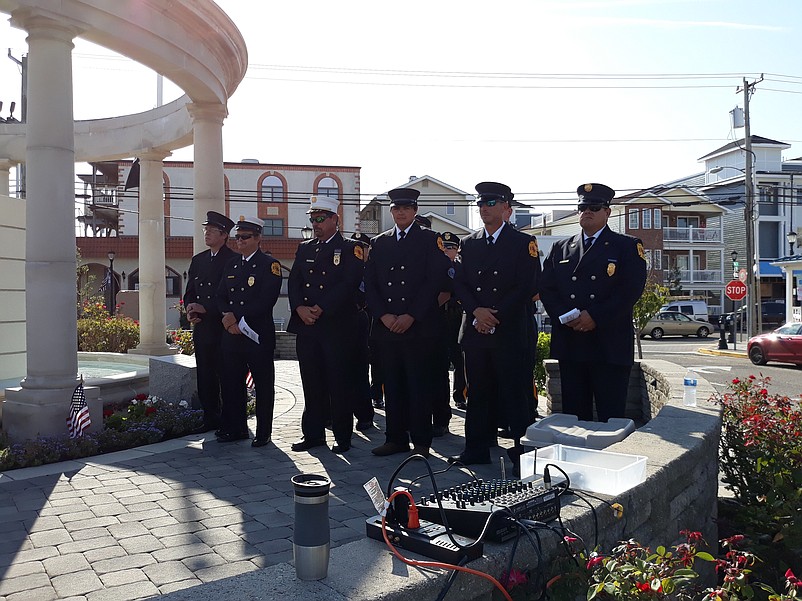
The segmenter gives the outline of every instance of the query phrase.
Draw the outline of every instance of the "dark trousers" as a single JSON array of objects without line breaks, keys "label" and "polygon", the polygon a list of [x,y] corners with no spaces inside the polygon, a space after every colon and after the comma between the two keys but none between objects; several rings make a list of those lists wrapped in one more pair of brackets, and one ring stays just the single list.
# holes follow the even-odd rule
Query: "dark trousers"
[{"label": "dark trousers", "polygon": [[222,347],[224,372],[221,380],[223,397],[221,417],[221,429],[236,434],[247,432],[247,400],[246,379],[248,371],[252,373],[256,398],[257,438],[266,438],[271,436],[275,395],[275,375],[273,358],[274,352],[272,345],[260,345],[241,335],[236,335],[225,333],[223,337]]},{"label": "dark trousers", "polygon": [[366,422],[372,420],[375,414],[371,400],[371,389],[369,369],[369,358],[368,337],[370,325],[370,319],[366,312],[360,311],[359,320],[353,366],[355,373],[353,377],[354,389],[352,393],[354,405],[353,412],[357,420]]},{"label": "dark trousers", "polygon": [[439,339],[435,343],[438,347],[436,355],[437,367],[436,365],[435,387],[432,410],[432,421],[434,426],[444,427],[448,425],[451,418],[449,368],[448,341],[444,337]]},{"label": "dark trousers", "polygon": [[301,422],[302,433],[305,439],[312,440],[325,439],[325,422],[330,415],[332,423],[332,428],[336,441],[340,443],[350,444],[353,428],[353,403],[351,395],[353,393],[354,347],[353,341],[349,342],[347,337],[299,335],[296,338],[296,349],[304,394],[304,409]]},{"label": "dark trousers", "polygon": [[195,350],[196,374],[199,401],[204,413],[203,419],[205,427],[217,429],[220,425],[221,403],[221,390],[222,356],[221,341],[220,337],[204,340],[193,337]]},{"label": "dark trousers", "polygon": [[432,402],[436,389],[436,380],[438,367],[437,346],[435,339],[398,339],[378,341],[379,358],[383,367],[386,420],[386,441],[402,445],[409,444],[410,438],[414,446],[429,448],[432,440]]},{"label": "dark trousers", "polygon": [[497,435],[497,424],[506,424],[509,428],[511,437],[517,440],[523,435],[530,424],[528,399],[521,386],[521,370],[526,369],[528,365],[526,354],[503,346],[495,348],[464,347],[465,364],[469,395],[465,424],[466,452],[479,455],[489,454],[489,448],[495,444]]},{"label": "dark trousers", "polygon": [[378,347],[379,343],[374,339],[369,338],[369,342],[368,346],[369,352],[370,380],[371,399],[378,401],[384,399],[384,380],[382,372],[380,354]]},{"label": "dark trousers", "polygon": [[599,421],[605,422],[612,417],[625,417],[626,402],[631,366],[615,365],[598,362],[586,362],[559,360],[562,400],[562,413],[573,414],[583,421],[593,421],[593,403],[595,398],[596,410]]}]

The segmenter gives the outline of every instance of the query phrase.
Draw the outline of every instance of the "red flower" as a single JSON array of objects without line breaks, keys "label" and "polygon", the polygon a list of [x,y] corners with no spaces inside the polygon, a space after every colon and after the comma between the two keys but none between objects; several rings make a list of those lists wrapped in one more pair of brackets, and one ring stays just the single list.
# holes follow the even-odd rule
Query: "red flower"
[{"label": "red flower", "polygon": [[525,573],[515,569],[512,569],[509,574],[507,580],[507,589],[510,590],[515,587],[519,585],[523,585],[527,583],[527,577]]},{"label": "red flower", "polygon": [[145,410],[145,415],[150,415],[156,412],[157,409],[156,408],[151,406],[152,407],[147,407]]},{"label": "red flower", "polygon": [[640,591],[646,592],[651,590],[651,587],[649,583],[642,583],[636,582],[635,585]]},{"label": "red flower", "polygon": [[785,574],[785,578],[787,579],[788,583],[798,588],[802,583],[794,574],[790,567]]},{"label": "red flower", "polygon": [[732,380],[732,384],[736,385],[740,383],[740,381],[737,377]]},{"label": "red flower", "polygon": [[147,399],[148,397],[149,396],[143,393],[140,393],[135,396],[135,400],[142,401]]},{"label": "red flower", "polygon": [[109,417],[112,415],[113,415],[113,411],[110,409],[104,409],[103,412],[103,416],[104,418]]},{"label": "red flower", "polygon": [[586,569],[591,569],[604,560],[603,556],[594,556],[596,557],[591,557],[588,561],[586,565]]}]

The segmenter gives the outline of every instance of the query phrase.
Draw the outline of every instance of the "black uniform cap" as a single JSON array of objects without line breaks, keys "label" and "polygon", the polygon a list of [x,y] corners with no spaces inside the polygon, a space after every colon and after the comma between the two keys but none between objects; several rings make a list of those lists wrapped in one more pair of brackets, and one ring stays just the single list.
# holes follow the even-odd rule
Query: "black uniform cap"
[{"label": "black uniform cap", "polygon": [[351,239],[364,246],[369,246],[371,241],[370,237],[365,234],[361,232],[356,232],[352,234]]},{"label": "black uniform cap", "polygon": [[474,186],[479,196],[480,200],[486,200],[499,199],[511,203],[514,196],[509,186],[496,182],[482,182]]},{"label": "black uniform cap", "polygon": [[443,245],[447,248],[457,248],[459,245],[459,237],[455,234],[451,232],[447,231],[441,234]]},{"label": "black uniform cap", "polygon": [[224,215],[214,211],[208,211],[206,219],[202,224],[203,226],[210,225],[218,228],[228,234],[235,224],[231,219]]},{"label": "black uniform cap", "polygon": [[417,207],[417,200],[421,192],[413,188],[398,188],[387,192],[391,202],[389,207],[405,205],[411,205]]},{"label": "black uniform cap", "polygon": [[428,217],[418,214],[415,217],[415,222],[420,226],[429,229],[433,228],[431,221]]},{"label": "black uniform cap", "polygon": [[605,185],[597,183],[589,183],[578,186],[577,190],[577,194],[579,198],[579,205],[601,205],[609,207],[611,201],[615,195],[615,190]]}]

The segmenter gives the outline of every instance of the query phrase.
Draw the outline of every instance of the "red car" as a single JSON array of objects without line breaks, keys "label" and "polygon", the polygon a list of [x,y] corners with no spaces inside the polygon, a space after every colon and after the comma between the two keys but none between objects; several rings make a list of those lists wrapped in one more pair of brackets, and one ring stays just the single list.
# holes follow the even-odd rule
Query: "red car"
[{"label": "red car", "polygon": [[755,336],[749,339],[747,346],[748,356],[754,365],[763,365],[770,361],[789,363],[802,365],[802,323],[796,322],[789,322],[773,331]]}]

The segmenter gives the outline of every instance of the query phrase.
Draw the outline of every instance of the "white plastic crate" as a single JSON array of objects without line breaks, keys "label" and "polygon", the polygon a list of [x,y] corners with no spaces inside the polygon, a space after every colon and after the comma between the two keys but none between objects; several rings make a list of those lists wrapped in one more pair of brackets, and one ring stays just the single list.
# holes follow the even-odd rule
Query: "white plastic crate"
[{"label": "white plastic crate", "polygon": [[[619,494],[644,481],[647,457],[555,444],[521,455],[521,479],[535,474],[542,475],[546,464],[557,465],[569,475],[571,488],[611,495]],[[550,468],[551,479],[561,478],[560,471]]]}]

